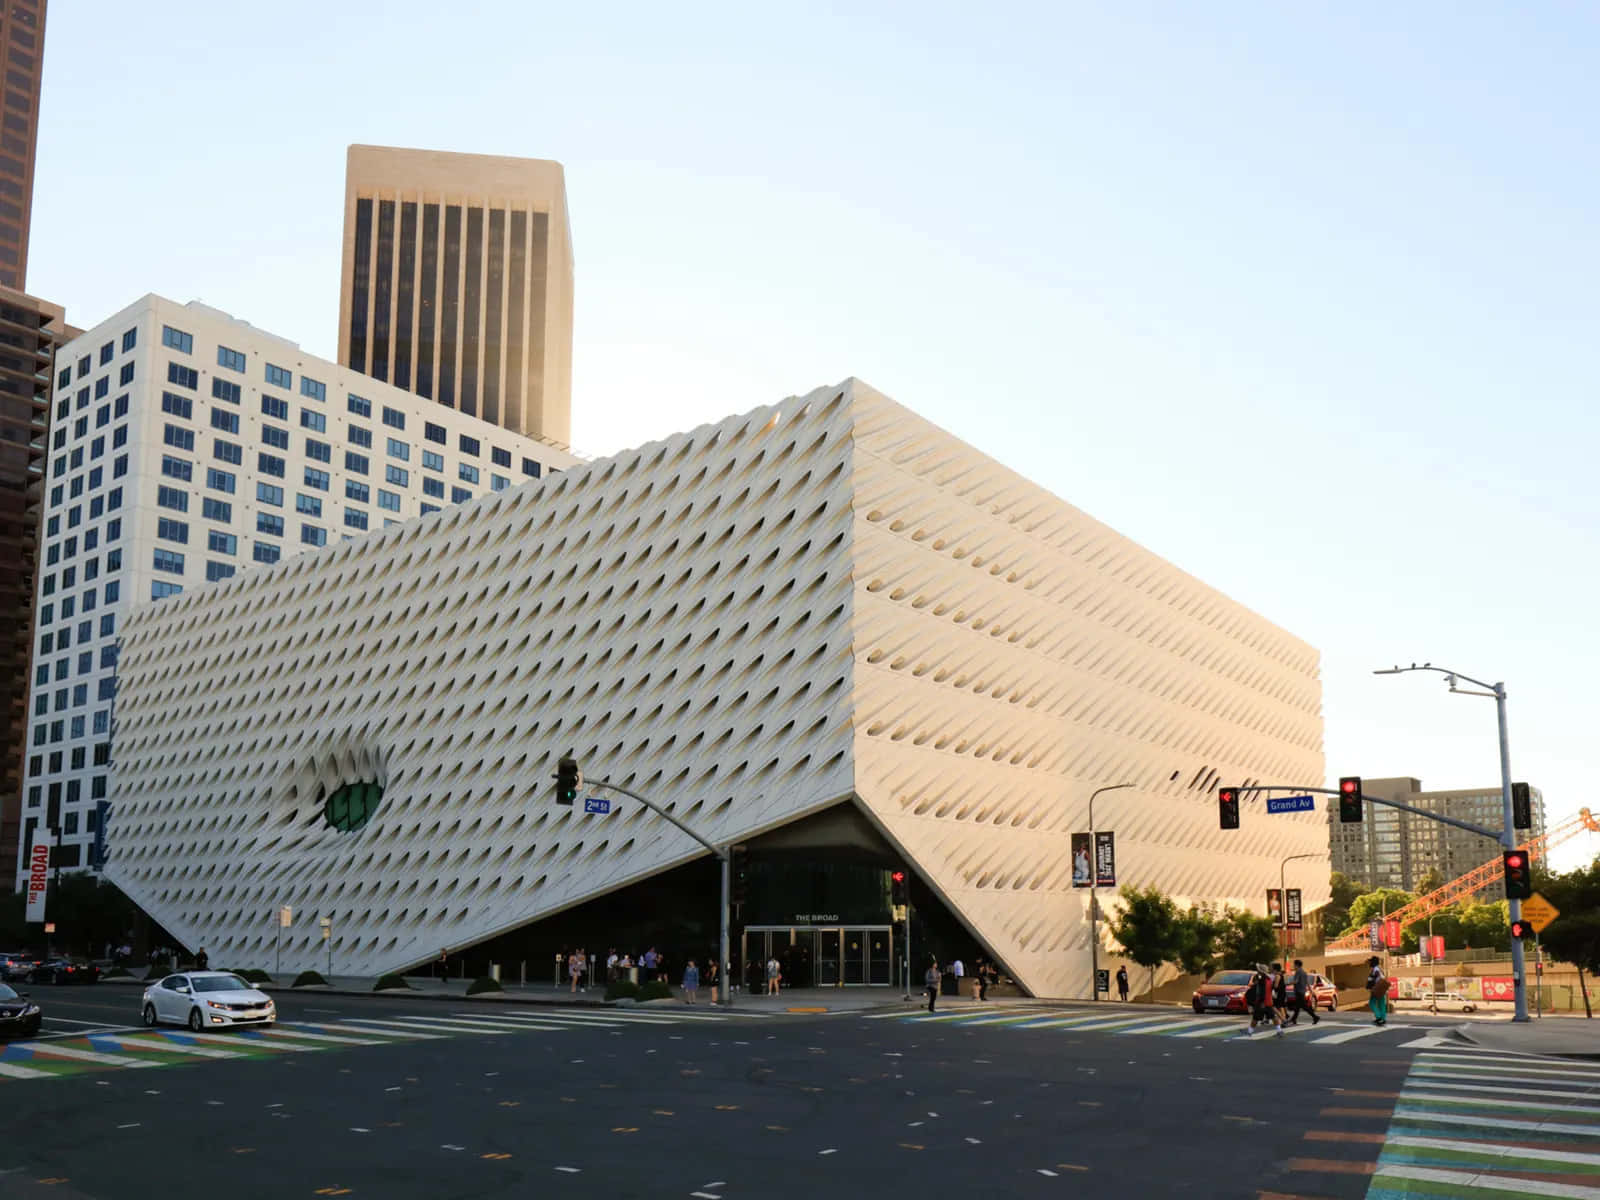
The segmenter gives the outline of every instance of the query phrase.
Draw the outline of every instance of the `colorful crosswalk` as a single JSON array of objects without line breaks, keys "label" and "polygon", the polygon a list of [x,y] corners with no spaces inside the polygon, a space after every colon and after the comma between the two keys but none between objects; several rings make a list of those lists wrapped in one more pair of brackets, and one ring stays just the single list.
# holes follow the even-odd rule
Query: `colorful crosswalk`
[{"label": "colorful crosswalk", "polygon": [[629,1029],[706,1028],[764,1019],[768,1014],[756,1012],[597,1011],[508,1009],[421,1013],[347,1014],[327,1023],[281,1022],[272,1027],[197,1033],[178,1029],[133,1027],[95,1030],[81,1036],[51,1037],[0,1044],[0,1082],[49,1079],[96,1071],[149,1068],[214,1061],[268,1058],[291,1053],[348,1049],[472,1036],[589,1031],[622,1032]]},{"label": "colorful crosswalk", "polygon": [[[1131,1013],[1125,1009],[1106,1011],[1065,1010],[1041,1006],[1002,1009],[964,1008],[947,1012],[889,1013],[865,1014],[867,1020],[894,1020],[911,1025],[971,1029],[1030,1030],[1112,1036],[1153,1036],[1185,1041],[1275,1041],[1274,1031],[1268,1027],[1247,1038],[1242,1019],[1186,1015],[1172,1010]],[[1328,1048],[1378,1038],[1387,1046],[1421,1050],[1451,1044],[1438,1028],[1395,1024],[1380,1027],[1358,1018],[1325,1020],[1315,1026],[1307,1019],[1285,1029],[1283,1038]]]},{"label": "colorful crosswalk", "polygon": [[1600,1062],[1469,1049],[1419,1051],[1402,1086],[1366,1200],[1405,1200],[1412,1197],[1459,1197],[1465,1200],[1505,1200],[1509,1197],[1562,1197],[1571,1200],[1600,1200]]}]

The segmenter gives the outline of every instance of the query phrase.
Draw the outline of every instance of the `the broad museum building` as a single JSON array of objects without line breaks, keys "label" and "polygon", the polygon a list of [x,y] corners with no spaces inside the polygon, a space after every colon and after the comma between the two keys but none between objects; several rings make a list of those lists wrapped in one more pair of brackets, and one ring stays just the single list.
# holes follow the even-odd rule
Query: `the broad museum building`
[{"label": "the broad museum building", "polygon": [[[179,940],[230,966],[331,966],[336,974],[379,974],[485,948],[514,965],[567,945],[702,953],[715,939],[718,889],[712,856],[668,822],[623,798],[606,814],[554,802],[557,758],[646,795],[714,843],[741,847],[735,959],[781,958],[792,983],[888,985],[905,948],[892,912],[892,870],[909,873],[914,959],[989,956],[1033,996],[1087,996],[1090,985],[1089,890],[1076,856],[1096,788],[1095,824],[1114,835],[1115,884],[1154,885],[1178,899],[1260,909],[1287,856],[1328,854],[1323,812],[1272,815],[1248,801],[1242,830],[1219,829],[1217,784],[1321,784],[1324,769],[1317,651],[863,384],[851,380],[138,608],[126,623],[119,664],[107,875]],[[1326,865],[1296,873],[1307,910],[1327,901]]]}]

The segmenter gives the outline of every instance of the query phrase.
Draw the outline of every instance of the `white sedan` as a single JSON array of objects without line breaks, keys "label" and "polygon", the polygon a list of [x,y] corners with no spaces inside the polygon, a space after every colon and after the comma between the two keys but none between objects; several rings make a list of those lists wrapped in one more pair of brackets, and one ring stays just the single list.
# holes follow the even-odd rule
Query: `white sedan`
[{"label": "white sedan", "polygon": [[184,1024],[197,1033],[205,1028],[244,1025],[271,1026],[276,1016],[273,1000],[235,975],[225,972],[198,971],[168,976],[146,989],[143,998],[142,1019],[147,1027],[166,1022]]}]

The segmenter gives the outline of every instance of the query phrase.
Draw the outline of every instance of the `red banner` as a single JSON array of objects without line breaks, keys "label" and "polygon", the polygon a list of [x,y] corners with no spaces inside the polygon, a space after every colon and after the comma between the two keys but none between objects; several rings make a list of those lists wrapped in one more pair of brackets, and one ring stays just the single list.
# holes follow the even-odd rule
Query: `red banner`
[{"label": "red banner", "polygon": [[1514,1001],[1514,979],[1510,976],[1497,977],[1487,976],[1481,978],[1482,997],[1487,1001]]},{"label": "red banner", "polygon": [[1445,940],[1443,935],[1432,935],[1427,940],[1429,944],[1428,949],[1429,957],[1436,961],[1442,961],[1446,955]]},{"label": "red banner", "polygon": [[1391,949],[1397,948],[1401,945],[1403,937],[1401,923],[1397,920],[1385,919],[1382,926],[1382,937],[1384,945]]}]

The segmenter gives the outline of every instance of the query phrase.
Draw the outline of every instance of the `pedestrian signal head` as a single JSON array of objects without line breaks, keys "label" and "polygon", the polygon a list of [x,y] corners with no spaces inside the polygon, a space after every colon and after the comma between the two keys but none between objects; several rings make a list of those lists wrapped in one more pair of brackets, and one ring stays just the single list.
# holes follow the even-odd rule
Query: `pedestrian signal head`
[{"label": "pedestrian signal head", "polygon": [[1534,936],[1534,931],[1530,922],[1524,920],[1512,921],[1509,928],[1513,939],[1522,940]]}]

